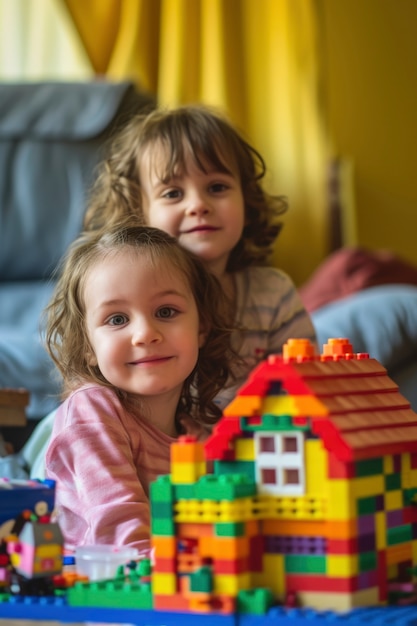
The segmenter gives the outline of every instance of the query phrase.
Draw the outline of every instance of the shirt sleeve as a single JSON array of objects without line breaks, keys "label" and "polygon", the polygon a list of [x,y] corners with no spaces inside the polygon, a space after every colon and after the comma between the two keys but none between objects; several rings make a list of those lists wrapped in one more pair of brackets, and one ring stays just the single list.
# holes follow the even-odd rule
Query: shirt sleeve
[{"label": "shirt sleeve", "polygon": [[289,339],[305,338],[310,340],[317,350],[317,341],[315,329],[310,316],[305,308],[297,289],[288,275],[280,270],[276,279],[279,283],[279,288],[276,292],[275,301],[275,307],[271,316],[268,340],[267,354],[281,353],[284,345]]},{"label": "shirt sleeve", "polygon": [[150,543],[149,520],[149,502],[143,486],[140,482],[128,433],[122,422],[123,409],[116,398],[111,403],[109,395],[80,392],[73,395],[62,407],[66,411],[63,427],[58,433],[53,435],[46,457],[47,476],[57,481],[57,509],[58,519],[69,546],[99,544],[126,545],[138,548],[142,556],[147,555]]}]

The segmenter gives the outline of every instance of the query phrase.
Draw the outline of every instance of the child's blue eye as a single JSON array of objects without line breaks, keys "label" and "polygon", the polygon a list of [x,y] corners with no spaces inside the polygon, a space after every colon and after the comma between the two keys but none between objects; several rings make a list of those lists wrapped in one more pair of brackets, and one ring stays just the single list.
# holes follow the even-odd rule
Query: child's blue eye
[{"label": "child's blue eye", "polygon": [[128,321],[126,316],[119,314],[118,314],[109,318],[108,323],[113,326],[119,326],[123,325]]},{"label": "child's blue eye", "polygon": [[161,318],[162,319],[169,319],[173,317],[177,312],[174,308],[170,307],[161,307],[157,312],[157,317]]}]

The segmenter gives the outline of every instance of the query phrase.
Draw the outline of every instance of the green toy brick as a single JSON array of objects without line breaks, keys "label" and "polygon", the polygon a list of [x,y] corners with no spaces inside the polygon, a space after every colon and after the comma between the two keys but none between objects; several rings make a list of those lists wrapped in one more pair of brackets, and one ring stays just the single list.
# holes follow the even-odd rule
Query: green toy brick
[{"label": "green toy brick", "polygon": [[153,598],[149,584],[111,581],[104,581],[93,583],[77,583],[68,590],[68,605],[73,606],[122,608],[153,609]]},{"label": "green toy brick", "polygon": [[385,490],[388,491],[396,490],[401,489],[401,476],[398,472],[394,474],[390,474],[385,476]]},{"label": "green toy brick", "polygon": [[253,461],[235,461],[231,462],[227,461],[214,461],[214,475],[235,474],[237,473],[246,475],[249,481],[250,482],[255,483],[255,466]]},{"label": "green toy brick", "polygon": [[248,423],[248,418],[243,417],[241,420],[241,424],[242,430],[250,432],[255,431],[279,431],[283,430],[288,431],[294,430],[295,431],[303,431],[309,428],[308,424],[301,426],[294,426],[292,416],[288,415],[263,414],[261,424],[255,424]]},{"label": "green toy brick", "polygon": [[215,523],[214,526],[215,536],[233,537],[240,537],[245,535],[245,524],[241,522],[231,523],[233,522],[227,522],[223,523]]},{"label": "green toy brick", "polygon": [[373,514],[377,511],[377,499],[374,495],[370,497],[362,498],[358,499],[357,504],[357,515],[360,516],[364,515]]},{"label": "green toy brick", "polygon": [[174,491],[172,483],[169,475],[164,475],[158,477],[150,486],[150,499],[154,502],[172,502],[174,499]]},{"label": "green toy brick", "polygon": [[248,479],[246,474],[235,474],[217,475],[211,474],[202,477],[195,486],[195,494],[197,499],[202,500],[208,499],[211,500],[228,500],[232,501],[237,498],[251,496],[256,494],[256,484]]},{"label": "green toy brick", "polygon": [[239,590],[237,598],[237,610],[239,613],[246,614],[265,615],[274,603],[274,598],[272,593],[269,589],[257,588],[258,589],[246,590]]},{"label": "green toy brick", "polygon": [[387,529],[387,545],[389,546],[408,542],[413,539],[413,535],[411,523],[403,525]]},{"label": "green toy brick", "polygon": [[159,519],[172,518],[173,514],[173,504],[170,502],[155,501],[151,500],[151,515],[153,519]]},{"label": "green toy brick", "polygon": [[200,592],[211,593],[213,590],[213,580],[212,571],[211,567],[205,566],[199,569],[195,572],[191,573],[189,579],[190,591],[195,592]]},{"label": "green toy brick", "polygon": [[140,577],[147,576],[145,577],[151,576],[152,571],[151,560],[148,558],[142,558],[137,565],[137,573],[139,577]]},{"label": "green toy brick", "polygon": [[288,573],[313,574],[326,574],[326,556],[316,555],[285,555],[285,571]]},{"label": "green toy brick", "polygon": [[368,571],[372,571],[376,570],[378,566],[377,561],[377,557],[376,552],[372,551],[373,552],[360,552],[358,556],[359,560],[359,571],[362,572]]},{"label": "green toy brick", "polygon": [[378,457],[359,461],[355,463],[355,477],[362,477],[378,475],[383,474],[383,459]]},{"label": "green toy brick", "polygon": [[407,489],[403,490],[403,496],[404,504],[407,505],[413,504],[417,504],[417,488],[409,488],[411,489]]},{"label": "green toy brick", "polygon": [[176,484],[172,487],[174,487],[175,500],[185,500],[196,499],[195,490],[195,484]]},{"label": "green toy brick", "polygon": [[151,518],[151,531],[153,535],[174,536],[175,532],[175,524],[172,518],[159,519]]}]

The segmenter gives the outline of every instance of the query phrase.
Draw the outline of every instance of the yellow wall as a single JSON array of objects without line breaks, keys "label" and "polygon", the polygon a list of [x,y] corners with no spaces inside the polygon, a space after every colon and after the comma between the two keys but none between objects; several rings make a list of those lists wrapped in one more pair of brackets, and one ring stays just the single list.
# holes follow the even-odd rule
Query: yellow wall
[{"label": "yellow wall", "polygon": [[416,226],[417,200],[417,0],[316,0],[320,18],[322,59],[323,63],[323,98],[329,122],[329,131],[333,145],[339,154],[354,159],[354,194],[356,207],[357,243],[374,248],[389,248],[417,264]]}]

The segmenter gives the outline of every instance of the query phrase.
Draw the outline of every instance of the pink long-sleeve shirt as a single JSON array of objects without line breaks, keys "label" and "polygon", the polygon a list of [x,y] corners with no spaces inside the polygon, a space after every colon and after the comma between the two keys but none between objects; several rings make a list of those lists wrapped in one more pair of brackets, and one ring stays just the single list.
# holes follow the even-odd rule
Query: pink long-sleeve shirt
[{"label": "pink long-sleeve shirt", "polygon": [[170,472],[170,444],[175,440],[156,429],[142,418],[133,415],[124,408],[114,391],[102,386],[88,385],[74,392],[58,409],[49,446],[46,455],[46,476],[57,481],[56,498],[57,515],[68,548],[83,545],[99,544],[128,545],[138,548],[142,556],[148,556],[150,545],[149,484],[159,476]]}]

